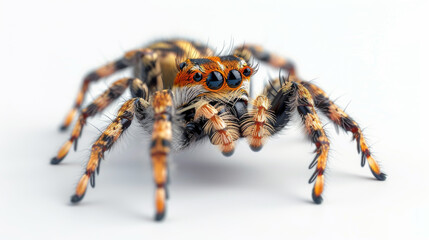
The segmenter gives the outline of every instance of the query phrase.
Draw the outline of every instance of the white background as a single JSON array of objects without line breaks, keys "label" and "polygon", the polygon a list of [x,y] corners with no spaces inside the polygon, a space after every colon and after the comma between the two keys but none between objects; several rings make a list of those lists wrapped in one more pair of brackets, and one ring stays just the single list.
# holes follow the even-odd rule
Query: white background
[{"label": "white background", "polygon": [[[111,1],[0,1],[0,219],[0,239],[237,239],[429,239],[428,179],[429,159],[423,140],[428,134],[427,92],[429,35],[427,29],[429,6],[427,1],[301,1],[297,2],[229,1]],[[246,42],[261,44],[270,50],[294,60],[300,76],[321,86],[365,128],[365,134],[388,177],[384,183],[374,180],[367,166],[360,168],[360,159],[350,135],[336,133],[331,123],[323,118],[332,141],[332,146],[323,205],[314,205],[311,200],[311,185],[306,184],[312,172],[306,168],[313,157],[313,147],[305,138],[299,121],[294,121],[288,129],[267,143],[260,153],[252,153],[244,140],[238,143],[236,153],[230,158],[223,157],[215,147],[208,144],[199,145],[186,152],[174,154],[171,159],[171,197],[166,220],[160,224],[153,221],[153,188],[147,142],[142,131],[134,124],[108,155],[102,165],[95,189],[89,188],[85,198],[77,207],[68,203],[88,157],[91,143],[99,133],[95,126],[103,130],[123,99],[86,127],[77,152],[70,153],[60,166],[52,166],[48,163],[70,133],[58,133],[58,128],[76,95],[82,77],[87,71],[118,57],[125,51],[155,39],[178,36],[197,39],[219,49]],[[89,100],[94,99],[113,79],[129,75],[125,71],[91,88]],[[253,80],[261,85],[268,79],[268,70],[262,67]]]}]

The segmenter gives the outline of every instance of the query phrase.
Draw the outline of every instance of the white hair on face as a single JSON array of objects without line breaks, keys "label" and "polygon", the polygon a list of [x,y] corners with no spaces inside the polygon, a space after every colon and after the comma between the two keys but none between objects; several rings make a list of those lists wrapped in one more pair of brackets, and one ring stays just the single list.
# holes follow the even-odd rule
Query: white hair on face
[{"label": "white hair on face", "polygon": [[222,71],[225,71],[225,67],[224,66],[221,62],[217,61],[218,66],[219,66]]},{"label": "white hair on face", "polygon": [[183,106],[190,102],[194,99],[199,95],[208,92],[203,86],[199,85],[192,85],[194,86],[189,86],[177,87],[173,88],[173,98],[174,106],[176,109],[181,106]]},{"label": "white hair on face", "polygon": [[243,81],[242,85],[241,85],[240,89],[247,92],[248,94],[250,90],[250,80],[248,81]]},{"label": "white hair on face", "polygon": [[241,68],[247,65],[246,61],[244,59],[240,59],[240,66],[239,67]]}]

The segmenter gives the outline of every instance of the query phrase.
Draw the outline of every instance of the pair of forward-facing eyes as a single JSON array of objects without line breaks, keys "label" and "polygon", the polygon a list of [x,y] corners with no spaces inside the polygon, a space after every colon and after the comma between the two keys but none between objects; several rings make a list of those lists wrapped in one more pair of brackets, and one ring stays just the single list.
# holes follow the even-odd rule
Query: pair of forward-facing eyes
[{"label": "pair of forward-facing eyes", "polygon": [[[236,88],[240,86],[242,81],[242,75],[246,77],[248,77],[251,75],[252,71],[249,67],[244,67],[241,72],[237,70],[234,69],[229,71],[226,80],[227,85],[231,88]],[[216,90],[220,89],[224,84],[225,80],[224,77],[220,72],[216,71],[211,71],[206,78],[206,84],[209,89]],[[203,75],[199,72],[195,72],[193,75],[193,79],[195,82],[199,82],[203,79]],[[180,69],[183,69],[186,64],[187,63],[181,63],[179,66]]]}]

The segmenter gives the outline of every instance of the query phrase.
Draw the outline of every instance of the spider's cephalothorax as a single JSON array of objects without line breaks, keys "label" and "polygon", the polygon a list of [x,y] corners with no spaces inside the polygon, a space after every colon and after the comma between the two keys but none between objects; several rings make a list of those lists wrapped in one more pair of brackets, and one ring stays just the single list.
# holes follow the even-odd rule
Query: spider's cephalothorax
[{"label": "spider's cephalothorax", "polygon": [[[66,130],[80,108],[90,83],[128,67],[134,68],[134,78],[122,78],[113,83],[107,90],[81,111],[70,138],[60,149],[50,163],[57,164],[62,161],[73,144],[77,147],[77,141],[88,118],[102,111],[129,87],[132,97],[121,106],[116,117],[92,146],[91,154],[86,169],[77,186],[71,201],[77,203],[84,197],[88,183],[95,187],[95,172],[99,172],[100,162],[104,155],[136,118],[143,128],[152,136],[150,148],[155,184],[156,220],[162,220],[165,214],[167,193],[167,166],[170,149],[179,150],[187,147],[207,136],[212,144],[217,145],[225,156],[233,155],[236,140],[246,137],[252,150],[259,151],[267,138],[280,131],[287,125],[294,111],[298,112],[309,138],[316,146],[315,157],[308,168],[316,168],[308,183],[315,182],[312,194],[314,202],[321,203],[324,184],[324,172],[326,168],[330,144],[316,110],[317,108],[330,119],[335,125],[352,134],[357,143],[358,153],[362,152],[361,166],[368,161],[371,172],[379,180],[385,180],[386,176],[373,158],[360,128],[355,121],[329,99],[325,92],[312,83],[299,79],[292,64],[283,58],[265,51],[259,46],[245,45],[234,50],[230,56],[215,56],[210,48],[195,42],[183,40],[158,41],[144,48],[127,52],[124,57],[97,69],[86,76],[73,108],[66,117],[61,129]],[[253,98],[250,93],[251,78],[255,71],[248,63],[252,57],[275,67],[288,71],[288,78],[280,78],[270,81],[261,94]],[[252,107],[248,108],[249,101]]]}]

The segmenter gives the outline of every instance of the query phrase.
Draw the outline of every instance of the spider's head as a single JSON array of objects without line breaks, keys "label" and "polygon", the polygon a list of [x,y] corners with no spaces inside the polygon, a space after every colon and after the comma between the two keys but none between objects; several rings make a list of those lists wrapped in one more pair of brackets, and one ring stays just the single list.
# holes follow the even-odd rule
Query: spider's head
[{"label": "spider's head", "polygon": [[191,88],[199,92],[198,96],[204,96],[208,98],[215,99],[233,100],[234,99],[247,99],[249,95],[250,78],[254,72],[254,69],[243,59],[234,55],[227,55],[229,56],[210,57],[195,59],[188,59],[178,65],[179,71],[174,81],[174,88]]}]

